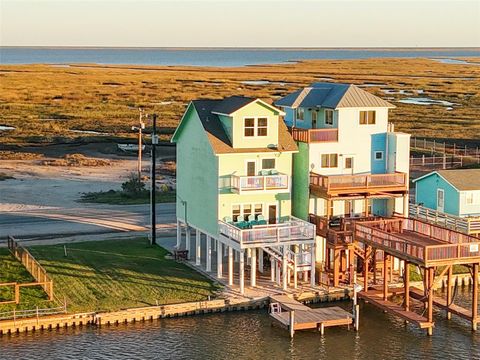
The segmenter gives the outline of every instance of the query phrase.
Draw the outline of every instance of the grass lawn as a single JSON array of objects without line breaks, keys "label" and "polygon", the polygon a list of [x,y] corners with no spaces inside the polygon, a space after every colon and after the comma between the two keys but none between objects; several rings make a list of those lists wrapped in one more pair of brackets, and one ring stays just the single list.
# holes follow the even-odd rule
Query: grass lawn
[{"label": "grass lawn", "polygon": [[118,310],[122,308],[155,305],[157,301],[162,304],[204,300],[218,289],[212,282],[185,265],[165,258],[167,251],[157,246],[150,246],[144,238],[135,239],[89,242],[67,244],[68,257],[64,256],[64,245],[36,246],[29,248],[32,254],[44,267],[49,275],[53,278],[55,295],[61,299],[66,298],[68,311],[85,311]]},{"label": "grass lawn", "polygon": [[[94,192],[86,193],[81,197],[80,202],[91,203],[98,203],[120,205],[125,205],[146,204],[150,202],[150,193],[146,191],[137,196],[132,197],[127,195],[121,191],[109,190],[111,191],[99,192]],[[176,195],[175,191],[162,192],[158,191],[156,193],[156,203],[161,203],[176,202]]]},{"label": "grass lawn", "polygon": [[[0,283],[16,282],[19,283],[26,283],[35,281],[31,275],[26,270],[23,265],[12,256],[7,248],[0,248]],[[40,308],[54,307],[54,303],[48,300],[47,296],[41,287],[28,287],[20,289],[20,301],[19,305],[11,304],[0,305],[0,312],[10,311],[14,309],[20,310],[23,309],[34,309],[37,305]],[[0,301],[14,300],[14,292],[13,287],[2,287],[0,289]]]}]

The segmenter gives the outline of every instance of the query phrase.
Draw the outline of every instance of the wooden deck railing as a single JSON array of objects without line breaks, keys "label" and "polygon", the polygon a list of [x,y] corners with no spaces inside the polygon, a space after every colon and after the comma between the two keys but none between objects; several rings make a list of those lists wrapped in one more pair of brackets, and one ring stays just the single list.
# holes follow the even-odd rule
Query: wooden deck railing
[{"label": "wooden deck railing", "polygon": [[312,172],[310,174],[310,185],[314,187],[320,188],[326,192],[359,190],[378,189],[386,189],[393,188],[406,189],[408,184],[408,178],[406,174],[400,172],[384,174],[372,174],[350,175],[330,175],[332,176],[323,175]]},{"label": "wooden deck railing", "polygon": [[53,280],[48,276],[46,271],[37,261],[30,253],[29,251],[16,242],[13,237],[9,236],[7,240],[7,244],[10,251],[15,258],[19,260],[36,281],[36,283],[31,283],[27,286],[32,286],[37,285],[41,286],[48,296],[49,300],[53,300]]},{"label": "wooden deck railing", "polygon": [[295,127],[290,129],[290,131],[294,140],[307,143],[326,142],[338,142],[338,129],[309,129],[297,128]]},{"label": "wooden deck railing", "polygon": [[480,216],[476,217],[458,217],[421,206],[416,204],[410,204],[409,211],[409,216],[421,220],[461,232],[468,234],[480,234]]},{"label": "wooden deck railing", "polygon": [[[401,257],[407,257],[425,265],[452,261],[461,262],[462,260],[473,259],[480,262],[480,243],[479,239],[459,232],[431,224],[416,219],[398,218],[367,222],[359,222],[355,223],[355,239],[380,248],[387,251],[395,252]],[[422,236],[426,236],[439,242],[439,245],[422,245],[418,243],[410,241],[401,233],[407,230],[410,235],[417,233],[420,241]]]},{"label": "wooden deck railing", "polygon": [[261,244],[270,245],[295,241],[301,241],[307,243],[315,241],[315,230],[314,225],[300,219],[291,216],[283,222],[277,224],[259,225],[254,226],[250,229],[241,229],[232,224],[227,223],[223,221],[219,221],[219,230],[220,234],[229,238],[237,242],[242,246],[255,245]]}]

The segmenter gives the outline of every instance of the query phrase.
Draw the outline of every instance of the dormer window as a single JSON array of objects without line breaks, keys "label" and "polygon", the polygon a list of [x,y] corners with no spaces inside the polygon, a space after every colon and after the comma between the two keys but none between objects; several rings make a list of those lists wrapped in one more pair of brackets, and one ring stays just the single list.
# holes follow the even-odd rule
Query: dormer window
[{"label": "dormer window", "polygon": [[268,135],[268,118],[264,117],[260,117],[262,118],[245,118],[244,121],[244,136],[247,137],[253,137],[257,136],[260,137],[264,137]]},{"label": "dormer window", "polygon": [[268,122],[267,118],[258,118],[257,121],[257,136],[267,136],[268,130]]},{"label": "dormer window", "polygon": [[297,108],[296,111],[296,120],[298,120],[303,121],[304,119],[304,108]]},{"label": "dormer window", "polygon": [[329,109],[326,109],[325,112],[325,125],[333,125],[333,110]]}]

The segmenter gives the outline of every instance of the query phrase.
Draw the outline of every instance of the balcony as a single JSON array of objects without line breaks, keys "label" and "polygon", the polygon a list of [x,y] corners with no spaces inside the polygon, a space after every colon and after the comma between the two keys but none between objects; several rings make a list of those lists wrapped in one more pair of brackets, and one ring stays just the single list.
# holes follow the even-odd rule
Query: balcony
[{"label": "balcony", "polygon": [[310,223],[294,217],[290,216],[279,223],[275,224],[259,225],[255,225],[248,229],[242,229],[231,223],[227,223],[223,221],[219,221],[219,231],[220,235],[239,243],[241,248],[265,246],[273,246],[306,243],[314,243],[315,239],[315,226]]},{"label": "balcony", "polygon": [[408,177],[406,173],[399,172],[384,174],[376,174],[346,175],[340,175],[326,176],[311,172],[310,175],[310,188],[313,194],[327,196],[333,196],[353,194],[371,194],[385,192],[405,192],[408,188]]},{"label": "balcony", "polygon": [[294,140],[307,143],[332,142],[338,142],[338,129],[305,129],[293,127],[289,129]]},{"label": "balcony", "polygon": [[233,191],[240,194],[250,192],[270,191],[281,192],[289,192],[289,176],[285,174],[278,174],[274,175],[254,176],[241,176],[231,175],[231,187]]}]

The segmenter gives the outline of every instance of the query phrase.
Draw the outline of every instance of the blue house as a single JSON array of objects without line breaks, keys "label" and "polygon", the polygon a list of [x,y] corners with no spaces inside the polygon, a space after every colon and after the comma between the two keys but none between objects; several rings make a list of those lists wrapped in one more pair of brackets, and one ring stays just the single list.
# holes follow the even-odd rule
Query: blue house
[{"label": "blue house", "polygon": [[459,217],[476,217],[480,216],[480,169],[464,169],[460,170],[440,170],[432,172],[414,180],[416,192],[415,197],[416,204],[443,213]]}]

